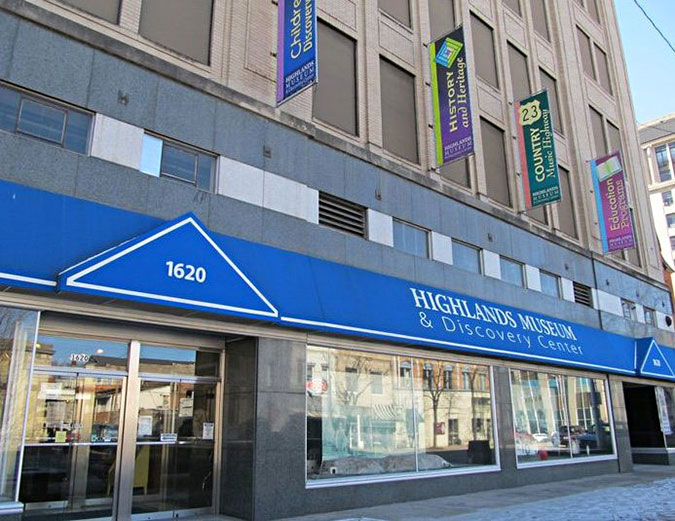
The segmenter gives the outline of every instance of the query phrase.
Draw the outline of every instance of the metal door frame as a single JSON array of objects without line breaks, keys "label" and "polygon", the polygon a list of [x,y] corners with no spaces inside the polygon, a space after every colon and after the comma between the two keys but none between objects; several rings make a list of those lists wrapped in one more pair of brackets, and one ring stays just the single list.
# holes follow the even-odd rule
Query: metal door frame
[{"label": "metal door frame", "polygon": [[[144,373],[139,373],[141,340],[131,340],[130,345],[129,375],[126,383],[129,389],[124,418],[124,437],[122,441],[122,453],[119,468],[125,472],[120,471],[119,490],[117,497],[116,519],[127,519],[148,521],[158,519],[174,519],[183,517],[187,514],[215,514],[219,508],[219,481],[221,466],[220,449],[220,441],[222,429],[222,408],[224,349],[219,350],[219,376],[213,377]],[[212,470],[213,482],[211,506],[189,509],[171,510],[138,514],[132,514],[138,420],[138,411],[140,396],[140,385],[142,380],[147,381],[174,383],[209,383],[215,385],[215,424],[213,446],[213,461]],[[175,346],[197,350],[200,346],[179,344]],[[169,445],[171,442],[149,442],[156,445]]]},{"label": "metal door frame", "polygon": [[[73,367],[45,366],[36,366],[33,362],[28,389],[28,395],[24,420],[24,429],[21,447],[21,470],[18,475],[22,476],[23,470],[23,457],[26,447],[43,446],[47,447],[58,446],[69,446],[73,447],[98,445],[91,442],[39,444],[26,442],[28,419],[31,402],[30,398],[33,384],[36,375],[58,376],[74,378],[76,383],[80,376],[96,378],[120,380],[122,384],[122,394],[121,392],[118,430],[117,447],[115,459],[115,475],[113,481],[113,494],[111,499],[112,513],[111,519],[107,517],[99,518],[85,518],[80,521],[106,521],[117,519],[116,512],[118,503],[120,462],[122,438],[122,432],[124,428],[123,420],[125,417],[128,392],[128,373],[120,370],[103,371],[91,369]],[[25,503],[24,510],[33,510],[51,504],[67,506],[73,502],[70,500]],[[72,497],[75,484],[73,480],[69,488],[69,495]],[[99,445],[111,445],[104,442]],[[76,463],[71,462],[71,467]],[[99,501],[95,500],[92,504]]]}]

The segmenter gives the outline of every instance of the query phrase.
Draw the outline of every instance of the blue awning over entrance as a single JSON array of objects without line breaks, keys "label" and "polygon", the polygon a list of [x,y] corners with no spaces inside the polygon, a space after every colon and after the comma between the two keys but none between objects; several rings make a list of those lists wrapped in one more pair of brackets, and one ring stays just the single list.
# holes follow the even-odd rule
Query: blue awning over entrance
[{"label": "blue awning over entrance", "polygon": [[[668,377],[648,364],[638,372],[636,339],[511,307],[211,232],[192,213],[169,222],[75,198],[45,192],[0,181],[0,227],[4,244],[0,251],[0,281],[12,285],[93,295],[254,319],[299,328],[335,332],[472,353],[623,374]],[[667,359],[675,350],[659,347],[658,351]],[[641,359],[654,350],[647,349]]]}]

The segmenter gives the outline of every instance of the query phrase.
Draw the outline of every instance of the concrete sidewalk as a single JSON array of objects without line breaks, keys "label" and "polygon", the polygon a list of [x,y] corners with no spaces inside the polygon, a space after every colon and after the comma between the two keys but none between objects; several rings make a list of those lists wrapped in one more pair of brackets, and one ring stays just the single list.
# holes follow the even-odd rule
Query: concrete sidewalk
[{"label": "concrete sidewalk", "polygon": [[614,474],[490,491],[411,502],[288,518],[282,521],[475,521],[479,520],[500,521],[544,521],[548,520],[565,521],[569,520],[582,521],[675,521],[675,466],[645,465],[636,465],[633,473]]}]

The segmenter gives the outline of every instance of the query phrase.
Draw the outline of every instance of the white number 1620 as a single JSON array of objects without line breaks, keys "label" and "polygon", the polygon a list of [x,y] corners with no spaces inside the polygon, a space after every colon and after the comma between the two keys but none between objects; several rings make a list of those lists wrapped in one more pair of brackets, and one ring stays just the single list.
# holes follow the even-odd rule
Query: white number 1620
[{"label": "white number 1620", "polygon": [[168,277],[191,281],[195,281],[199,283],[204,283],[206,279],[207,275],[206,269],[202,267],[196,267],[190,264],[178,263],[171,261],[166,261],[166,265],[168,269]]}]

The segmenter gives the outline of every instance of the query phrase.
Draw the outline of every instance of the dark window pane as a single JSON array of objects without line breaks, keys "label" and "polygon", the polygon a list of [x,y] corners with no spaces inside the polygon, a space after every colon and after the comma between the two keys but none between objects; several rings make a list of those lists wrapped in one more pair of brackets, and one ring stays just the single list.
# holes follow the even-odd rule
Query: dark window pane
[{"label": "dark window pane", "polygon": [[418,162],[417,121],[416,113],[414,76],[385,60],[380,58],[383,143],[385,149],[399,156],[416,163]]},{"label": "dark window pane", "polygon": [[545,210],[545,206],[540,206],[527,210],[527,215],[543,224],[548,224],[548,216]]},{"label": "dark window pane", "polygon": [[318,23],[318,37],[320,42],[318,59],[321,66],[321,79],[314,91],[313,106],[313,112],[315,117],[353,135],[358,134],[356,75],[356,42],[350,38],[335,30],[324,23]]},{"label": "dark window pane", "polygon": [[621,140],[620,132],[618,128],[608,121],[607,124],[607,130],[609,146],[609,152],[622,151]]},{"label": "dark window pane", "polygon": [[668,158],[668,151],[666,145],[656,147],[655,152],[656,160],[658,168],[658,174],[659,178],[656,182],[662,182],[667,181],[671,179],[671,175],[670,166]]},{"label": "dark window pane", "polygon": [[548,94],[553,120],[553,126],[555,130],[564,135],[564,129],[563,127],[560,109],[559,97],[556,80],[545,72],[544,70],[540,69],[542,87],[548,90]]},{"label": "dark window pane", "polygon": [[13,90],[0,86],[0,129],[6,130],[12,132],[16,130],[17,117],[20,99],[19,93]]},{"label": "dark window pane", "polygon": [[549,30],[547,17],[546,4],[545,0],[531,0],[532,13],[534,28],[536,32],[547,40],[550,40]]},{"label": "dark window pane", "polygon": [[672,206],[673,204],[673,196],[672,191],[668,190],[669,191],[662,192],[663,207],[664,206]]},{"label": "dark window pane", "polygon": [[471,15],[471,22],[472,36],[477,75],[496,88],[499,88],[499,83],[495,53],[493,34],[493,29],[475,15]]},{"label": "dark window pane", "polygon": [[599,81],[602,86],[612,95],[612,89],[609,68],[607,56],[605,52],[596,45],[594,45],[596,59],[596,63],[598,68]]},{"label": "dark window pane", "polygon": [[212,178],[215,167],[215,158],[205,154],[199,154],[198,162],[197,185],[198,188],[208,191],[212,191]]},{"label": "dark window pane", "polygon": [[569,176],[569,172],[559,166],[559,171],[562,200],[557,204],[558,209],[559,225],[560,230],[573,237],[577,237],[577,231],[575,217],[573,192]]},{"label": "dark window pane", "polygon": [[162,174],[174,177],[193,183],[196,181],[196,172],[197,154],[193,152],[188,151],[177,148],[164,142],[161,169]]},{"label": "dark window pane", "polygon": [[118,23],[120,0],[61,0],[66,3],[74,6],[84,11],[99,17],[114,24]]},{"label": "dark window pane", "polygon": [[608,145],[605,137],[603,119],[601,114],[591,107],[589,107],[590,109],[594,148],[594,155],[596,158],[604,155],[608,153]]},{"label": "dark window pane", "polygon": [[201,351],[163,346],[154,346],[142,345],[140,351],[139,372],[144,373],[167,374],[193,376],[217,376],[219,372],[219,365],[220,355],[216,352]]},{"label": "dark window pane", "polygon": [[531,88],[528,70],[527,59],[525,55],[512,45],[508,43],[508,52],[512,86],[514,99],[517,101],[521,100],[531,94]]},{"label": "dark window pane", "polygon": [[596,78],[594,70],[592,61],[591,48],[591,44],[590,39],[581,29],[577,28],[577,33],[581,56],[581,59],[584,72],[589,76],[594,79]]},{"label": "dark window pane", "polygon": [[40,138],[58,143],[62,143],[66,112],[62,110],[28,99],[24,99],[21,104],[18,127],[18,131]]},{"label": "dark window pane", "polygon": [[393,17],[400,22],[409,27],[411,26],[410,9],[409,0],[378,0],[378,7]]},{"label": "dark window pane", "polygon": [[447,34],[456,26],[456,22],[454,14],[454,0],[429,0],[429,15],[431,31],[431,41],[434,41]]},{"label": "dark window pane", "polygon": [[86,153],[89,136],[91,115],[71,110],[68,113],[64,143],[64,147],[68,149],[82,154]]},{"label": "dark window pane", "polygon": [[481,119],[481,129],[482,145],[484,153],[484,165],[488,196],[497,201],[507,206],[511,206],[510,192],[505,153],[504,138],[504,132],[500,129],[485,120]]},{"label": "dark window pane", "polygon": [[450,180],[465,187],[470,187],[470,180],[469,159],[465,158],[444,164],[439,170],[441,175]]},{"label": "dark window pane", "polygon": [[597,2],[597,0],[587,0],[587,5],[589,13],[595,22],[596,21],[597,23],[601,23],[600,16],[599,6]]},{"label": "dark window pane", "polygon": [[209,63],[212,9],[213,0],[191,0],[187,2],[183,0],[142,0],[139,34],[168,48],[202,63]]},{"label": "dark window pane", "polygon": [[522,15],[521,11],[520,0],[504,0],[504,4],[506,5],[513,11],[519,15]]}]

